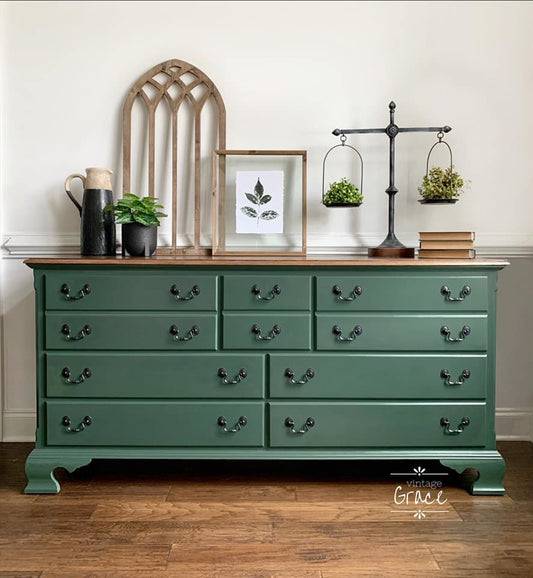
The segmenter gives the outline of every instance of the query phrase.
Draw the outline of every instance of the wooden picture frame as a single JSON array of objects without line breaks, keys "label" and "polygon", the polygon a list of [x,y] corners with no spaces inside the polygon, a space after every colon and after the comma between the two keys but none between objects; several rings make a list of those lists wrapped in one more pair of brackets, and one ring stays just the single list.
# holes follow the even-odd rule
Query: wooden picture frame
[{"label": "wooden picture frame", "polygon": [[251,256],[304,256],[307,251],[307,151],[301,150],[215,150],[213,156],[213,255],[224,256],[246,255]]}]

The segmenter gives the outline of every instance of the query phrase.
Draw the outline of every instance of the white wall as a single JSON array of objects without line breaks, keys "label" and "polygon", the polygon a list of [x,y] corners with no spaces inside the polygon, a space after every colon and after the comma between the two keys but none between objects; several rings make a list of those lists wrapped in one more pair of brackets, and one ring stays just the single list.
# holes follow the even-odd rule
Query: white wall
[{"label": "white wall", "polygon": [[400,135],[397,139],[397,204],[396,231],[403,242],[415,246],[419,230],[458,229],[475,230],[480,256],[513,257],[512,265],[501,274],[500,292],[498,374],[498,432],[501,437],[532,437],[533,394],[531,355],[533,340],[526,324],[533,279],[533,179],[529,164],[532,157],[533,47],[533,2],[317,2],[6,2],[1,5],[1,166],[3,273],[0,295],[3,305],[3,396],[4,440],[24,439],[33,435],[34,388],[31,272],[22,264],[22,257],[38,254],[44,246],[68,248],[77,244],[80,218],[62,190],[65,176],[89,166],[113,167],[115,194],[121,190],[121,109],[126,94],[140,74],[162,61],[175,58],[191,62],[210,76],[221,92],[227,108],[228,148],[307,149],[309,157],[309,249],[355,249],[380,242],[385,235],[388,140],[382,135],[351,137],[349,141],[361,151],[365,160],[365,204],[356,211],[329,211],[320,205],[322,160],[326,151],[339,141],[330,134],[334,128],[383,127],[388,123],[388,101],[396,100],[396,122],[401,126],[452,125],[449,140],[458,170],[473,183],[469,192],[454,207],[429,207],[418,204],[416,191],[434,135]]}]

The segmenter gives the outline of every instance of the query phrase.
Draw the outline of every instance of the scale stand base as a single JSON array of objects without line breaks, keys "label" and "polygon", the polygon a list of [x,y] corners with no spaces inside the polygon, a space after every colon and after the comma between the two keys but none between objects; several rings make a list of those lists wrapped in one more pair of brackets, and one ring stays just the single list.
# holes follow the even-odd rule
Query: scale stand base
[{"label": "scale stand base", "polygon": [[407,247],[377,247],[373,248],[368,248],[368,257],[373,258],[387,258],[391,259],[406,258],[414,258],[415,254],[415,249]]},{"label": "scale stand base", "polygon": [[368,257],[373,258],[386,258],[391,259],[410,258],[414,258],[415,254],[415,249],[411,247],[405,247],[396,237],[393,231],[389,230],[387,237],[385,239],[378,247],[368,248]]}]

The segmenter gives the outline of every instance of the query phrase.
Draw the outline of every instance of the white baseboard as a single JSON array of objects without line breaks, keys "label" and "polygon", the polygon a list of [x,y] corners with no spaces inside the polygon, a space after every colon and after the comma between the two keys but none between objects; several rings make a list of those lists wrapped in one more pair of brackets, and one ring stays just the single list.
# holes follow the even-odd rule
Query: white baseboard
[{"label": "white baseboard", "polygon": [[35,442],[36,417],[34,412],[8,410],[3,413],[3,431],[2,442]]},{"label": "white baseboard", "polygon": [[533,442],[533,409],[528,410],[509,408],[502,408],[496,410],[496,429],[498,441],[529,441]]},{"label": "white baseboard", "polygon": [[[528,441],[533,442],[533,408],[527,411],[521,409],[504,408],[496,410],[496,436],[498,441]],[[25,411],[5,411],[3,415],[3,423],[4,429],[2,442],[30,442],[35,441],[35,417],[34,413]]]}]

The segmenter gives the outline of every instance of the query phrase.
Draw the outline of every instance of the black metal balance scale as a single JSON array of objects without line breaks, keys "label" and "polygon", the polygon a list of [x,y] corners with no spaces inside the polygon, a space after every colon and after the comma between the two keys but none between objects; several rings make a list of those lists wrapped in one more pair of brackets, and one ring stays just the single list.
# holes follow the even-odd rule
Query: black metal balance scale
[{"label": "black metal balance scale", "polygon": [[368,248],[368,256],[376,258],[413,258],[415,253],[415,249],[410,247],[405,247],[397,238],[394,231],[395,195],[399,192],[395,185],[395,141],[396,137],[399,133],[414,132],[428,132],[447,133],[452,130],[450,126],[434,127],[400,127],[395,124],[394,119],[396,105],[392,100],[389,104],[389,112],[390,118],[388,126],[384,128],[356,129],[335,129],[332,134],[336,136],[340,136],[348,134],[361,134],[384,133],[389,137],[389,185],[385,192],[389,195],[388,210],[388,232],[386,237],[382,243],[377,247]]}]

